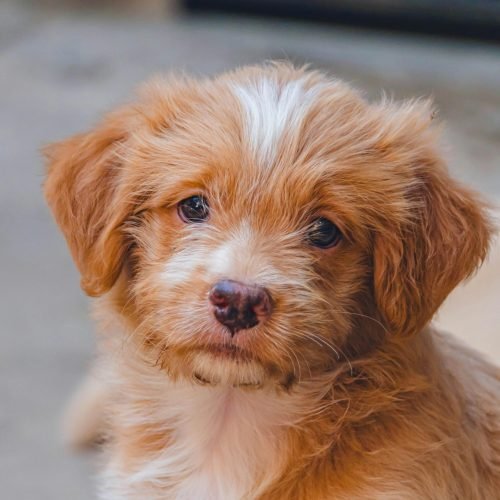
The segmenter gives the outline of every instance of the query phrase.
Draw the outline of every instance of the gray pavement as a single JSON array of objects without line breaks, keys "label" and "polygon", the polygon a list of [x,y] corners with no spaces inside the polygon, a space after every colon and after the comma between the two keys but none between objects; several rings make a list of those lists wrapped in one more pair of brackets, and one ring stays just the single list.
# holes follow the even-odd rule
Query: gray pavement
[{"label": "gray pavement", "polygon": [[[38,150],[43,144],[89,127],[104,110],[127,98],[138,83],[151,74],[173,70],[183,70],[206,75],[237,65],[282,57],[326,69],[364,89],[371,96],[378,97],[382,89],[398,98],[432,94],[449,128],[445,136],[451,168],[460,178],[500,201],[500,47],[390,35],[381,36],[347,29],[222,17],[149,20],[116,15],[35,10],[24,3],[0,1],[0,410],[0,499],[5,500],[74,500],[94,498],[91,457],[71,455],[60,444],[58,425],[64,404],[89,362],[93,348],[93,328],[87,317],[87,300],[78,289],[78,278],[64,243],[50,217],[41,195],[43,168]],[[492,345],[491,334],[479,348]],[[463,335],[470,344],[477,345],[476,338]]]}]

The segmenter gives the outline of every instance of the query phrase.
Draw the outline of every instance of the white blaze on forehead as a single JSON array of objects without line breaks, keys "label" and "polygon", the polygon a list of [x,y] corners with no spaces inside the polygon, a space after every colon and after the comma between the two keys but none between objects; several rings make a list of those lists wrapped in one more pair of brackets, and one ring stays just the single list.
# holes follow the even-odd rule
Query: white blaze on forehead
[{"label": "white blaze on forehead", "polygon": [[286,129],[299,128],[311,104],[323,85],[315,85],[309,88],[304,87],[305,81],[300,79],[288,82],[284,84],[268,77],[264,77],[258,80],[234,86],[234,91],[244,110],[245,116],[245,135],[250,147],[260,162],[269,163],[274,160],[280,139]]}]

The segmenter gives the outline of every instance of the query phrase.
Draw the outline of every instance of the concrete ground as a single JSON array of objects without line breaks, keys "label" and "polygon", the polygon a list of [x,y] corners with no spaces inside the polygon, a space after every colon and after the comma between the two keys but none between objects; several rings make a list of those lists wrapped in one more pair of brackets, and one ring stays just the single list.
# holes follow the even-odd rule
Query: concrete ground
[{"label": "concrete ground", "polygon": [[[498,46],[361,32],[331,27],[219,17],[212,18],[148,19],[119,15],[35,10],[23,2],[0,1],[0,300],[0,498],[7,500],[80,500],[94,498],[91,457],[71,455],[60,444],[58,426],[62,407],[87,366],[93,349],[92,326],[87,317],[87,300],[78,289],[78,277],[63,241],[47,211],[39,189],[44,173],[39,153],[40,145],[89,127],[104,110],[127,98],[137,83],[154,73],[180,69],[204,75],[237,65],[272,58],[286,58],[328,70],[364,89],[372,98],[380,95],[382,89],[399,98],[432,94],[448,126],[445,136],[451,168],[456,175],[496,200],[500,200],[500,50]],[[499,314],[500,298],[500,252],[494,261],[469,285],[454,295],[439,318],[441,323],[499,362],[500,358]]]}]

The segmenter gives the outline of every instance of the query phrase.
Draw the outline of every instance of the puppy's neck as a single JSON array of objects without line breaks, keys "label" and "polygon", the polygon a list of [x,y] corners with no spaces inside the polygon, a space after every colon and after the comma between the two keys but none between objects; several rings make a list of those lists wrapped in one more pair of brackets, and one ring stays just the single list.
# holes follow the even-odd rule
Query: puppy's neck
[{"label": "puppy's neck", "polygon": [[162,491],[172,491],[172,498],[245,498],[251,491],[253,497],[276,479],[282,469],[287,452],[286,429],[297,423],[299,402],[291,395],[268,388],[251,389],[226,385],[202,385],[182,380],[165,380],[163,394],[155,396],[154,407],[145,423],[144,416],[136,416],[147,426],[162,427],[169,436],[168,443],[165,448],[149,456],[141,469],[134,474],[143,482],[162,482]]}]

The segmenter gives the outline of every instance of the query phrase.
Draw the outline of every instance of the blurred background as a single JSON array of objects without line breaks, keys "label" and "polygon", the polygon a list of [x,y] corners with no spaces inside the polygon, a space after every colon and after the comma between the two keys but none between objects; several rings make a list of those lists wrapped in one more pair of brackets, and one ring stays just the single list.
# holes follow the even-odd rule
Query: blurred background
[{"label": "blurred background", "polygon": [[[188,0],[181,2],[162,0],[32,0],[0,0],[0,495],[4,500],[81,500],[94,498],[92,456],[67,453],[60,441],[59,421],[64,405],[89,363],[93,349],[93,327],[87,315],[88,301],[79,290],[79,280],[63,240],[50,217],[41,195],[43,168],[39,150],[42,145],[90,127],[101,113],[129,97],[136,84],[154,73],[176,70],[206,75],[239,65],[277,58],[309,64],[352,82],[376,100],[383,91],[396,97],[433,96],[447,127],[443,140],[452,173],[499,204],[500,196],[500,2],[491,0],[359,0]],[[487,265],[470,283],[454,292],[437,318],[439,324],[500,363],[500,253],[497,245]]]}]

